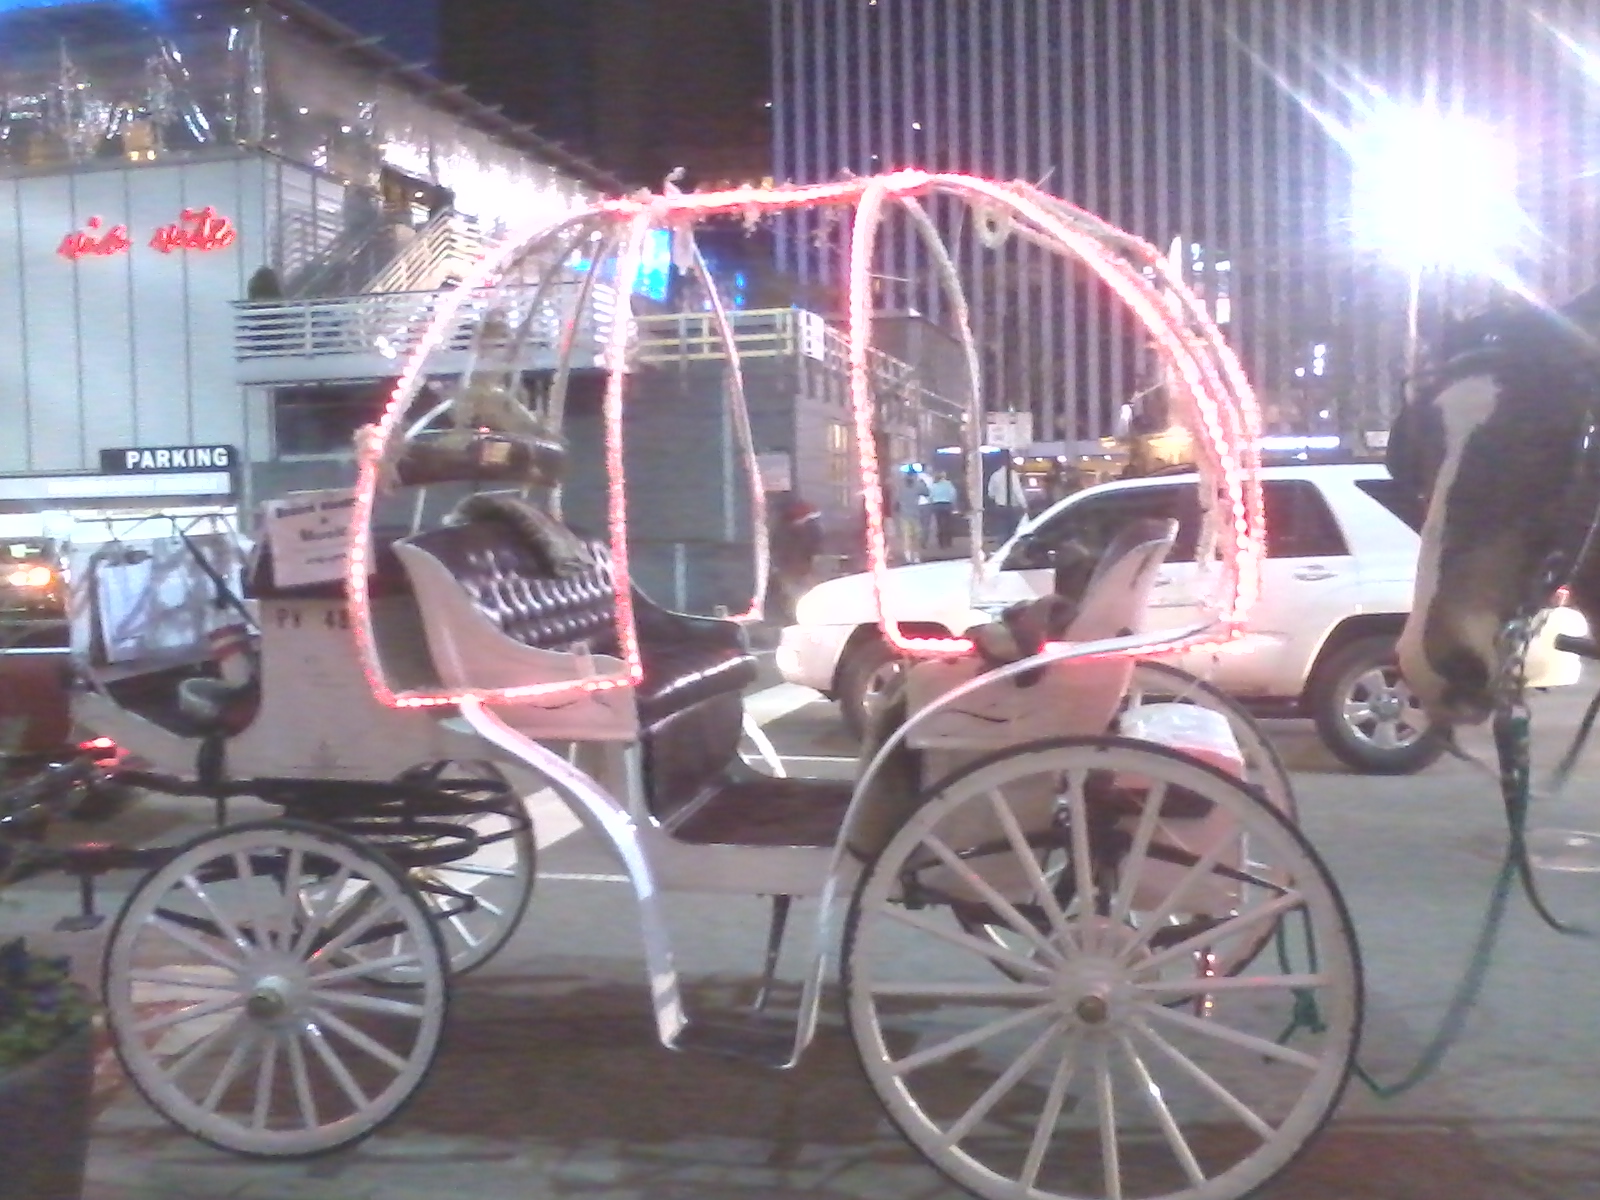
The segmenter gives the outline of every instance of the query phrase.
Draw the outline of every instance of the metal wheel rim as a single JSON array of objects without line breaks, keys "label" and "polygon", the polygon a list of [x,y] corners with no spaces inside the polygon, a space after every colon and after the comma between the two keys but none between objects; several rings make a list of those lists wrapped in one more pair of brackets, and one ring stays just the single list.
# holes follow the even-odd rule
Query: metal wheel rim
[{"label": "metal wheel rim", "polygon": [[1391,753],[1408,749],[1429,733],[1430,724],[1419,701],[1404,681],[1397,666],[1381,665],[1369,667],[1352,675],[1342,693],[1341,720],[1347,733],[1356,744],[1381,752]]},{"label": "metal wheel rim", "polygon": [[[1291,822],[1298,818],[1289,773],[1256,721],[1196,677],[1178,669],[1145,662],[1136,663],[1128,694],[1129,707],[1146,702],[1177,702],[1194,704],[1226,716],[1245,756],[1249,782],[1260,788],[1266,799]],[[1208,969],[1228,977],[1248,968],[1272,937],[1275,926],[1266,926],[1257,939],[1243,945],[1227,959],[1208,963]],[[957,913],[957,919],[967,933],[991,939],[997,945],[1014,952],[1020,948],[1017,939],[1011,938],[1001,929],[980,922],[967,920]],[[1249,860],[1248,838],[1241,838],[1241,860]]]},{"label": "metal wheel rim", "polygon": [[[342,834],[290,822],[238,826],[197,839],[140,882],[118,917],[104,967],[107,1017],[119,1059],[135,1086],[164,1117],[209,1143],[250,1156],[291,1157],[325,1152],[361,1139],[395,1114],[421,1084],[438,1048],[447,1006],[447,972],[437,928],[411,886],[388,862]],[[339,949],[391,921],[401,927],[405,954],[421,962],[419,986],[397,998],[340,957]],[[366,885],[340,907],[306,909],[299,900],[300,883],[342,878]],[[293,889],[274,882],[267,863],[299,881]],[[211,929],[194,928],[197,912]],[[237,877],[216,879],[218,867]]]},{"label": "metal wheel rim", "polygon": [[[409,873],[439,927],[451,973],[459,978],[483,966],[499,952],[515,931],[527,907],[535,885],[537,858],[535,836],[522,797],[511,787],[504,803],[485,806],[482,811],[468,816],[444,819],[473,828],[478,835],[478,847],[470,857]],[[416,987],[421,981],[416,968],[373,971],[371,978],[393,986]],[[503,772],[493,763],[467,763],[472,778],[485,778],[510,785]],[[470,893],[476,906],[463,912],[463,901],[451,891]],[[388,956],[390,947],[375,945],[368,948],[368,957]]]},{"label": "metal wheel rim", "polygon": [[[1165,1200],[1236,1200],[1274,1177],[1314,1136],[1341,1096],[1357,1041],[1360,1013],[1359,965],[1343,906],[1319,861],[1293,829],[1253,794],[1192,761],[1121,739],[1058,742],[997,757],[952,781],[923,805],[863,876],[849,919],[845,950],[847,1013],[864,1070],[893,1121],[936,1167],[985,1200],[1158,1196]],[[937,929],[935,909],[904,909],[895,899],[901,868],[913,853],[928,854],[928,833],[969,804],[993,805],[988,789],[1037,770],[1130,769],[1201,791],[1265,840],[1293,871],[1294,888],[1320,954],[1315,986],[1327,1026],[1314,1038],[1279,1048],[1271,1021],[1217,1035],[1218,1011],[1203,1020],[1166,1004],[1174,986],[1162,978],[1143,987],[1164,997],[1159,1004],[1123,979],[1107,981],[1109,998],[1094,1025],[1090,991],[1052,976],[1047,985],[995,982],[993,973],[974,973],[973,982],[879,979],[876,940]],[[1298,1071],[1305,1083],[1261,1136],[1147,1038],[1150,1026],[1170,1044],[1184,1033],[1232,1062],[1232,1075],[1250,1071],[1270,1054],[1274,1082]],[[1229,1166],[1189,1176],[1177,1144],[1194,1149],[1162,1097],[1174,1076],[1202,1093],[1260,1145]],[[951,1026],[939,1026],[939,1038],[902,1055],[890,1048],[904,1040],[898,1016],[894,1038],[886,1034],[880,1007],[889,1002],[932,1004],[955,986],[964,1005],[1000,1005],[1003,1016],[947,1038]],[[987,1087],[966,1107],[933,1114],[913,1092],[922,1070],[982,1057],[1003,1034],[1027,1047],[986,1074]],[[1033,1074],[1044,1119],[1019,1125],[1029,1150],[1018,1171],[1000,1171],[964,1148],[977,1131],[994,1127],[987,1104],[997,1110]],[[1103,1177],[1087,1188],[1064,1188],[1037,1178],[1060,1134],[1054,1125],[1079,1109],[1095,1118],[1084,1139],[1103,1148],[1091,1172]],[[1271,993],[1283,1008],[1292,1007],[1293,991],[1268,977],[1177,985],[1218,989],[1219,1010],[1241,996],[1256,1000]],[[1125,1165],[1150,1173],[1149,1156],[1165,1152],[1178,1183],[1162,1182],[1153,1191],[1129,1187]],[[932,943],[983,963],[993,950],[950,929],[932,933]],[[1155,1127],[1128,1143],[1116,1116],[1135,1110]],[[1074,945],[1035,930],[1058,954],[1065,975]],[[1241,1083],[1224,1072],[1219,1083],[1240,1104]],[[1078,1088],[1071,1110],[1063,1103],[1088,1069],[1093,1089]],[[1107,929],[1069,929],[1074,937],[1109,938]],[[1045,987],[1049,998],[1018,996],[1024,986]],[[1307,972],[1290,969],[1275,976],[1295,981]],[[1126,1084],[1141,1071],[1148,1077],[1138,1088]],[[1075,1063],[1067,1068],[1060,1046],[1072,1052]],[[1110,1123],[1099,1105],[1110,1097]],[[1040,1008],[1030,1024],[1018,1016]]]}]

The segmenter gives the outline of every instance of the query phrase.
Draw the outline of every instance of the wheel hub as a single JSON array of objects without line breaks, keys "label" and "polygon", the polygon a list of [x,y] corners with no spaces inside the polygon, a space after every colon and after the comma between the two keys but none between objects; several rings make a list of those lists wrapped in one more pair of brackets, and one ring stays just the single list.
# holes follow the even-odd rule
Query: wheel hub
[{"label": "wheel hub", "polygon": [[1080,998],[1074,1006],[1074,1014],[1086,1025],[1099,1025],[1104,1023],[1110,1018],[1111,1008],[1109,1000],[1105,996],[1095,993]]},{"label": "wheel hub", "polygon": [[255,982],[245,1002],[245,1011],[252,1019],[264,1023],[274,1023],[282,1020],[293,1011],[295,989],[290,981],[278,976],[267,976]]},{"label": "wheel hub", "polygon": [[1394,688],[1387,688],[1373,696],[1371,707],[1374,714],[1379,720],[1388,721],[1398,720],[1403,714],[1405,709],[1405,700]]}]

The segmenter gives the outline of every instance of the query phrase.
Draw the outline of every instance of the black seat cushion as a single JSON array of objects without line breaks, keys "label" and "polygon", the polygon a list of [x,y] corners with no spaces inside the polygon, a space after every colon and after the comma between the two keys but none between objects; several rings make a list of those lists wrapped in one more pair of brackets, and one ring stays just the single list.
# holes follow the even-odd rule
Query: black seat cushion
[{"label": "black seat cushion", "polygon": [[[505,634],[523,645],[558,652],[582,648],[593,654],[621,657],[616,634],[614,585],[608,546],[596,540],[585,543],[594,563],[582,571],[561,575],[511,523],[490,518],[438,528],[410,539],[412,544],[438,558],[462,585],[476,606]],[[636,694],[642,723],[648,727],[711,696],[740,692],[757,678],[757,664],[732,622],[675,614],[657,605],[636,587],[632,592],[644,678]]]},{"label": "black seat cushion", "polygon": [[647,643],[641,638],[643,681],[637,693],[641,721],[648,726],[711,697],[741,693],[758,678],[757,660],[740,646],[722,647],[691,643]]}]

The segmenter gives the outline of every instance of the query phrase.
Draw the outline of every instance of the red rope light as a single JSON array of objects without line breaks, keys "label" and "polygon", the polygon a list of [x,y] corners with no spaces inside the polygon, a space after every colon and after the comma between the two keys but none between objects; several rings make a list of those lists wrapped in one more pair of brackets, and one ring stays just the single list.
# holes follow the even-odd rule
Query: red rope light
[{"label": "red rope light", "polygon": [[[875,238],[886,200],[942,192],[1023,221],[1033,237],[1082,261],[1139,317],[1177,377],[1178,393],[1193,410],[1201,445],[1218,473],[1223,513],[1221,622],[1216,631],[1165,644],[1169,650],[1225,645],[1239,639],[1245,616],[1259,592],[1264,520],[1256,473],[1259,420],[1255,399],[1236,357],[1192,298],[1186,306],[1171,299],[1183,295],[1156,249],[1025,183],[1002,184],[968,175],[905,170],[877,177],[778,189],[744,187],[709,193],[642,194],[600,202],[591,209],[504,243],[439,304],[405,365],[376,431],[360,448],[357,496],[349,546],[347,583],[358,650],[375,697],[391,707],[448,707],[469,696],[487,704],[525,702],[573,692],[595,692],[633,686],[643,677],[630,585],[623,443],[628,347],[634,325],[630,296],[648,231],[658,227],[682,227],[717,214],[754,216],[800,208],[854,204],[849,280],[849,387],[854,413],[859,478],[867,517],[867,560],[881,628],[891,644],[909,656],[951,656],[972,652],[969,639],[904,637],[883,607],[888,550],[876,447],[871,379],[871,269]],[[617,310],[606,349],[607,382],[604,401],[610,537],[622,671],[576,679],[510,688],[395,694],[385,679],[372,630],[368,586],[371,558],[371,518],[386,448],[419,387],[427,360],[448,335],[464,300],[497,279],[518,251],[573,225],[600,218],[628,226],[618,267]],[[1162,292],[1142,275],[1145,269],[1161,280]],[[1149,646],[1110,654],[1149,655]]]}]

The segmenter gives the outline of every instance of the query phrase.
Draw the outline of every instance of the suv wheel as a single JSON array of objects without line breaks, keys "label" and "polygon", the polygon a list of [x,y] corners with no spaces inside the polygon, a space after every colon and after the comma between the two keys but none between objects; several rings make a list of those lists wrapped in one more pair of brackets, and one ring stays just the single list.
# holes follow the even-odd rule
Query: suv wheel
[{"label": "suv wheel", "polygon": [[836,694],[844,725],[851,736],[859,741],[868,727],[868,716],[901,670],[901,662],[880,636],[872,636],[855,643],[847,650],[839,671],[839,683]]},{"label": "suv wheel", "polygon": [[1356,771],[1372,774],[1410,774],[1426,768],[1439,758],[1445,749],[1445,732],[1435,728],[1400,675],[1392,635],[1362,637],[1334,652],[1318,667],[1307,693],[1308,710],[1322,741],[1335,756]]}]

